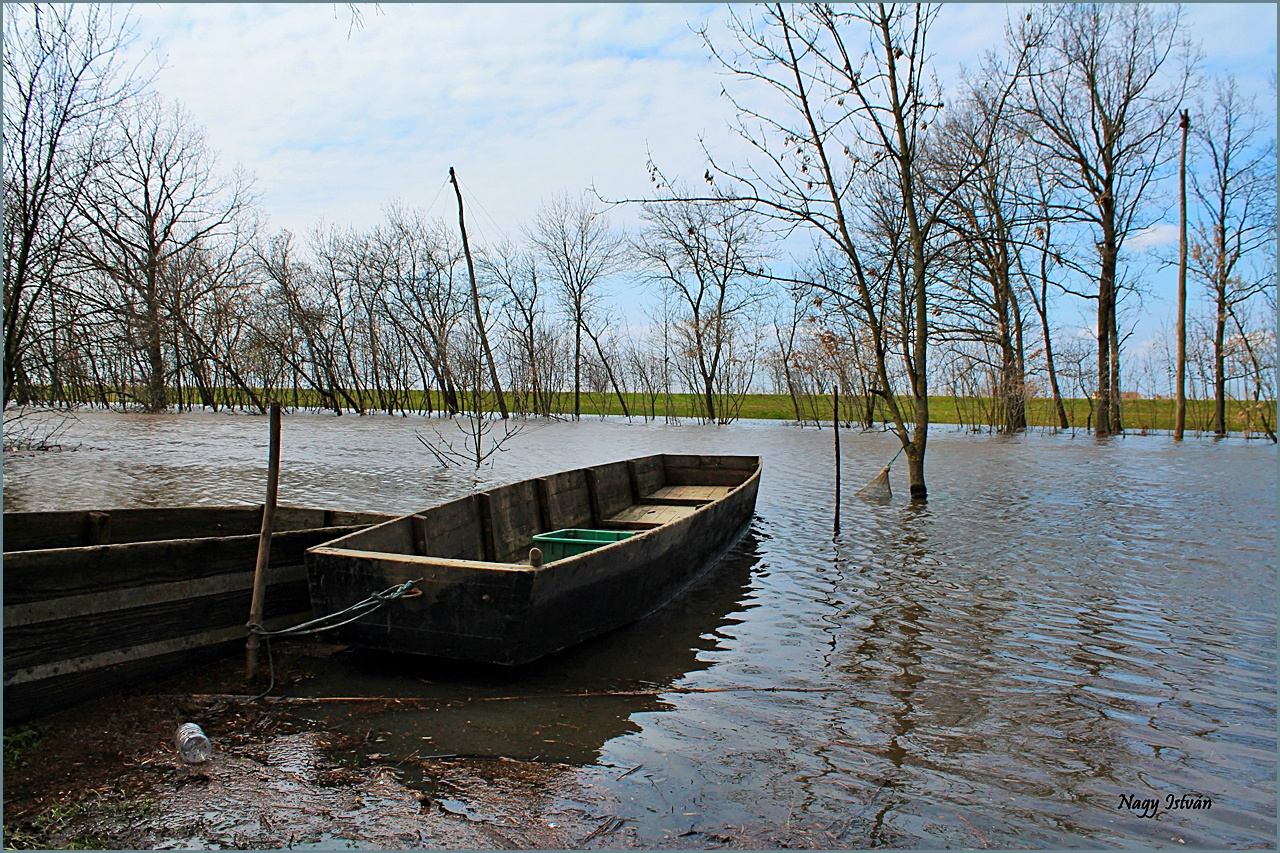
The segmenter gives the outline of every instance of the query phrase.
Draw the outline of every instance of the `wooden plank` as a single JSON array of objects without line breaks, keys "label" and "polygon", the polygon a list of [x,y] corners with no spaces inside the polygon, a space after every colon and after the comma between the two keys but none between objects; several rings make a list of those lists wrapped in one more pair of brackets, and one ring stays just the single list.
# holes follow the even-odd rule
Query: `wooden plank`
[{"label": "wooden plank", "polygon": [[[243,624],[222,629],[221,634],[187,635],[164,643],[135,647],[75,661],[69,671],[25,681],[6,682],[4,686],[4,722],[6,726],[21,723],[75,703],[100,698],[136,684],[154,680],[190,667],[244,652],[244,629]],[[308,611],[265,621],[265,627],[274,630],[305,621],[312,614]],[[218,637],[230,635],[231,639],[219,642]]]},{"label": "wooden plank", "polygon": [[396,570],[388,575],[388,585],[412,578],[423,577],[423,572],[439,569],[448,571],[459,570],[465,573],[502,571],[532,571],[531,567],[510,563],[499,563],[465,559],[386,554],[376,554],[325,545],[312,550],[308,557],[308,568],[309,574],[313,558],[322,557],[332,563],[344,561],[350,565],[362,565],[372,559],[384,568],[394,566]]},{"label": "wooden plank", "polygon": [[666,483],[670,485],[713,485],[736,486],[746,481],[752,473],[741,469],[724,468],[672,466],[668,465],[665,469]]},{"label": "wooden plank", "polygon": [[412,531],[413,550],[410,552],[416,555],[425,556],[427,547],[426,521],[422,515],[418,514],[414,514],[410,519],[410,524]]},{"label": "wooden plank", "polygon": [[479,560],[483,560],[485,552],[484,537],[479,502],[475,496],[468,496],[418,513],[423,518],[426,538],[426,556]]},{"label": "wooden plank", "polygon": [[629,460],[626,462],[631,494],[631,503],[638,503],[643,495],[640,489],[639,480],[637,472],[635,460]]},{"label": "wooden plank", "polygon": [[[98,511],[4,512],[4,552],[83,547],[104,544],[126,544],[138,542],[251,535],[260,529],[262,507],[258,506],[195,507],[109,509]],[[292,507],[278,507],[276,529],[281,531],[374,524],[395,516]],[[91,520],[91,515],[108,516],[105,522]],[[92,527],[95,523],[106,527]]]},{"label": "wooden plank", "polygon": [[610,523],[634,523],[638,522],[661,525],[677,520],[691,514],[696,511],[698,507],[690,506],[664,505],[636,505],[628,508],[606,520]]},{"label": "wooden plank", "polygon": [[[60,597],[91,594],[149,584],[182,581],[251,569],[256,562],[257,534],[217,539],[176,540],[69,549],[17,552],[5,554],[3,584],[5,605],[20,604]],[[306,549],[338,538],[353,531],[348,527],[282,533],[273,538],[271,560],[276,567],[303,563]]]},{"label": "wooden plank", "polygon": [[594,466],[588,470],[595,474],[596,496],[598,504],[598,519],[602,520],[610,517],[634,503],[631,491],[628,467],[624,461],[600,466]]},{"label": "wooden plank", "polygon": [[4,512],[3,517],[3,547],[5,552],[66,547],[77,547],[87,544],[84,539],[87,514],[83,512]]},{"label": "wooden plank", "polygon": [[[15,685],[20,685],[68,674],[85,672],[152,657],[214,645],[238,639],[242,648],[246,627],[238,624],[146,643],[102,651],[16,670],[5,678],[4,685],[6,692]],[[298,624],[311,618],[312,612],[307,610],[266,620],[264,627],[268,630],[276,630]]]},{"label": "wooden plank", "polygon": [[407,517],[403,517],[363,529],[340,540],[344,546],[375,552],[406,553],[414,553],[419,549],[415,541],[415,535],[420,539],[426,535],[425,523],[420,530],[414,530],[414,523]]},{"label": "wooden plank", "polygon": [[731,486],[689,485],[676,485],[674,486],[666,486],[649,495],[647,499],[659,503],[665,500],[710,502],[723,497],[733,490]]},{"label": "wooden plank", "polygon": [[86,513],[86,521],[85,544],[90,546],[111,544],[110,526],[110,514],[103,512],[91,512]]},{"label": "wooden plank", "polygon": [[324,527],[343,526],[372,525],[392,520],[397,516],[377,513],[343,511],[339,510],[325,510]]},{"label": "wooden plank", "polygon": [[[58,619],[65,619],[146,605],[180,601],[237,590],[252,589],[253,571],[247,571],[177,582],[152,584],[84,595],[63,597],[41,601],[5,606],[3,611],[4,629]],[[280,566],[272,564],[268,570],[268,585],[306,582],[306,571],[304,565]]]},{"label": "wooden plank", "polygon": [[[249,609],[252,590],[244,589],[175,602],[168,602],[4,628],[4,667],[7,679],[11,672],[52,662],[94,654],[105,650],[162,641],[190,634],[238,624],[242,629]],[[310,610],[310,593],[304,582],[273,586],[267,591],[265,615],[269,617]]]},{"label": "wooden plank", "polygon": [[539,532],[549,531],[553,529],[550,515],[551,499],[547,478],[537,478],[534,484],[537,492],[540,527]]},{"label": "wooden plank", "polygon": [[752,472],[758,467],[759,457],[752,456],[664,454],[662,458],[665,467],[686,467],[710,469],[737,470]]},{"label": "wooden plank", "polygon": [[584,474],[587,487],[590,509],[590,522],[592,527],[598,527],[604,517],[602,513],[599,492],[598,474],[593,468],[584,469]]},{"label": "wooden plank", "polygon": [[481,493],[476,496],[480,513],[481,535],[481,542],[484,561],[496,561],[495,554],[495,539],[494,535],[491,496],[487,493]]},{"label": "wooden plank", "polygon": [[330,513],[322,509],[290,507],[277,505],[273,521],[273,533],[291,530],[313,528],[326,526],[327,517]]},{"label": "wooden plank", "polygon": [[533,536],[541,530],[540,505],[536,483],[532,481],[523,481],[489,491],[492,510],[495,560],[499,562],[519,561],[521,557],[527,558]]},{"label": "wooden plank", "polygon": [[564,493],[585,489],[585,473],[583,469],[575,469],[544,477],[548,484],[549,493],[553,496],[558,496]]},{"label": "wooden plank", "polygon": [[548,486],[547,493],[548,521],[547,530],[588,527],[592,522],[590,497],[587,489],[585,472],[580,469],[561,473],[544,478]]},{"label": "wooden plank", "polygon": [[660,454],[633,460],[631,466],[636,473],[637,498],[651,494],[666,485],[663,458]]},{"label": "wooden plank", "polygon": [[[188,539],[253,534],[260,522],[261,507],[197,507],[101,510],[110,517],[110,542],[118,544],[166,539]],[[91,541],[89,513],[85,511],[61,511],[57,512],[4,513],[4,548],[6,552],[60,548],[75,548],[104,543]]]},{"label": "wooden plank", "polygon": [[654,529],[662,526],[662,523],[654,522],[620,521],[610,519],[602,523],[602,529],[633,530],[640,531]]}]

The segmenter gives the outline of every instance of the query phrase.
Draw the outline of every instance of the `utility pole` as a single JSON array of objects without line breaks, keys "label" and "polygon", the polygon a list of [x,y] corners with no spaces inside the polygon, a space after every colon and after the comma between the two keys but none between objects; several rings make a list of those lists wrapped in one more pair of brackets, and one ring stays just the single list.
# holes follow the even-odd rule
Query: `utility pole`
[{"label": "utility pole", "polygon": [[1174,441],[1182,441],[1184,436],[1186,408],[1185,389],[1186,359],[1186,284],[1188,241],[1187,232],[1186,159],[1188,133],[1190,126],[1189,111],[1183,109],[1180,124],[1181,131],[1180,184],[1180,229],[1177,324],[1176,407]]},{"label": "utility pole", "polygon": [[469,274],[476,325],[485,357],[488,362],[492,385],[496,394],[502,418],[505,420],[509,418],[509,414],[488,340],[480,307],[476,277],[465,226],[462,197],[453,166],[449,168],[449,179],[455,190],[458,205],[459,221],[464,252]]}]

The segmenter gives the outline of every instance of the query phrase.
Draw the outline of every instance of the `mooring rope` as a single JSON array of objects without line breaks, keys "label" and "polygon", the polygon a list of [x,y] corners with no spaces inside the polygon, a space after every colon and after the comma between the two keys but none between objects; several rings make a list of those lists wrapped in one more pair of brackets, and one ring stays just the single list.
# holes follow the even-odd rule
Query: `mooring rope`
[{"label": "mooring rope", "polygon": [[[265,639],[268,654],[270,681],[268,689],[249,700],[255,701],[268,695],[275,687],[274,665],[270,641],[272,637],[292,637],[314,634],[344,626],[374,612],[390,601],[404,597],[416,597],[423,593],[414,587],[422,578],[409,580],[380,592],[371,593],[367,598],[342,610],[296,625],[272,631],[265,630],[262,625],[250,622],[246,626],[249,632]],[[337,618],[343,617],[356,613],[340,622],[325,624]]]}]

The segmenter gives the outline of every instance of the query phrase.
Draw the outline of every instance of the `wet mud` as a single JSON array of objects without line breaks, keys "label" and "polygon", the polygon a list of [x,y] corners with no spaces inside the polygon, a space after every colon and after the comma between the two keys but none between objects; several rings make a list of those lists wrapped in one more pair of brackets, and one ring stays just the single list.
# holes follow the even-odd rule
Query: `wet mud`
[{"label": "wet mud", "polygon": [[[767,849],[845,847],[865,838],[851,820],[823,827],[802,824],[726,826],[717,831],[670,831],[662,838],[639,838],[632,821],[618,815],[616,795],[594,784],[575,765],[502,756],[391,754],[383,733],[316,721],[306,698],[273,694],[255,701],[243,695],[242,660],[230,659],[155,685],[143,692],[87,703],[5,732],[4,846],[21,849],[255,849],[268,848],[613,849],[634,847]],[[314,643],[293,643],[275,652],[276,689],[310,681],[325,659],[344,648]],[[172,741],[177,726],[198,721],[215,746],[211,759],[201,764],[185,764]],[[366,719],[362,709],[345,715],[350,719]]]}]

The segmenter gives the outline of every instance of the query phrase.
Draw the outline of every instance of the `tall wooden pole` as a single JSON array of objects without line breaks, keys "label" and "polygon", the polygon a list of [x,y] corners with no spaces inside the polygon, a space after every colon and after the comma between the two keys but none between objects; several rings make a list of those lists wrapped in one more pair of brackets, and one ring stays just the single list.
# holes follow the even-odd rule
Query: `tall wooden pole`
[{"label": "tall wooden pole", "polygon": [[502,418],[508,420],[509,414],[486,333],[480,306],[476,276],[465,227],[462,199],[454,168],[450,166],[449,179],[454,187],[457,198],[461,236],[470,280],[475,317],[478,331],[484,354],[488,362],[492,385],[496,394]]},{"label": "tall wooden pole", "polygon": [[1182,441],[1184,436],[1186,407],[1185,390],[1186,358],[1186,281],[1188,244],[1187,231],[1186,166],[1187,139],[1190,123],[1188,110],[1183,110],[1181,118],[1180,127],[1182,131],[1180,167],[1180,234],[1178,282],[1176,411],[1174,433],[1174,441]]},{"label": "tall wooden pole", "polygon": [[[281,426],[281,409],[279,401],[273,401],[270,406],[270,436],[267,493],[263,511],[261,529],[253,585],[249,625],[261,626],[263,617],[267,569],[277,500]],[[257,672],[259,640],[257,633],[250,632],[246,649],[246,681],[252,680]]]},{"label": "tall wooden pole", "polygon": [[833,423],[835,466],[835,499],[834,522],[834,534],[838,535],[840,531],[841,475],[841,461],[839,431],[839,394],[838,384],[833,387]]}]

